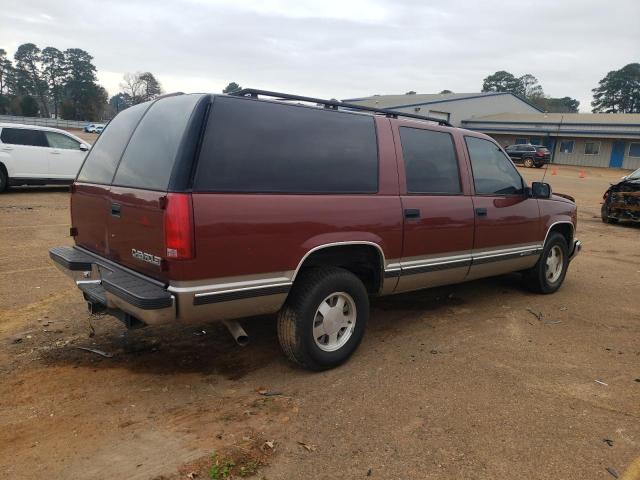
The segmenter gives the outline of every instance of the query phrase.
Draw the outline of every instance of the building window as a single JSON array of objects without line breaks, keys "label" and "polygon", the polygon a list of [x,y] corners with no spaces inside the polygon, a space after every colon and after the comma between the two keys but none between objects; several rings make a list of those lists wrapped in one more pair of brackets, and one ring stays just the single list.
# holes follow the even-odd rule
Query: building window
[{"label": "building window", "polygon": [[629,150],[629,156],[632,157],[640,157],[640,143],[630,143]]},{"label": "building window", "polygon": [[599,153],[600,146],[600,142],[586,142],[585,145],[584,154],[587,155],[598,155]]},{"label": "building window", "polygon": [[561,141],[560,146],[560,152],[563,153],[568,154],[572,154],[573,152],[575,142],[572,140],[568,140],[564,141]]},{"label": "building window", "polygon": [[528,144],[529,142],[528,138],[516,138],[515,143],[516,145],[523,144]]}]

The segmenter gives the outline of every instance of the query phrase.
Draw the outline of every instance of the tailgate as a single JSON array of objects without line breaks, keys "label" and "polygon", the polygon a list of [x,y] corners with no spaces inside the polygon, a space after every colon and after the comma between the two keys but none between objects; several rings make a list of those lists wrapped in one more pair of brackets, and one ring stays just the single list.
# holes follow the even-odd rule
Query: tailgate
[{"label": "tailgate", "polygon": [[156,278],[163,279],[161,263],[165,255],[165,250],[163,210],[160,204],[166,196],[166,192],[153,191],[113,186],[111,192],[107,223],[109,233],[107,257],[118,263]]}]

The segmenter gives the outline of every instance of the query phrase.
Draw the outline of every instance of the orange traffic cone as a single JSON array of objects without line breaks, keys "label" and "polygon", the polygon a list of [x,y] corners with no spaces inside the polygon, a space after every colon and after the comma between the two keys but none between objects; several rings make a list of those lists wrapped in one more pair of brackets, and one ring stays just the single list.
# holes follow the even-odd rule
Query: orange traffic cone
[{"label": "orange traffic cone", "polygon": [[554,167],[552,170],[552,176],[556,176],[557,174],[557,169]]},{"label": "orange traffic cone", "polygon": [[579,174],[579,178],[580,178],[584,179],[585,177],[585,175],[584,170],[580,170]]}]

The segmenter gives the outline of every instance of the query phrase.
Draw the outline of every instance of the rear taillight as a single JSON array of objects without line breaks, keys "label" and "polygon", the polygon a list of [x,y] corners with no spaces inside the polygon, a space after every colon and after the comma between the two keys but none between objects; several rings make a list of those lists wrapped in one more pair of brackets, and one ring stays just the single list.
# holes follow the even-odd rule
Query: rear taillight
[{"label": "rear taillight", "polygon": [[543,157],[546,155],[542,152],[536,152],[536,156],[539,157]]},{"label": "rear taillight", "polygon": [[168,193],[166,201],[164,219],[165,243],[167,259],[176,260],[182,260],[194,258],[195,251],[194,246],[194,235],[192,201],[190,194],[186,194]]}]

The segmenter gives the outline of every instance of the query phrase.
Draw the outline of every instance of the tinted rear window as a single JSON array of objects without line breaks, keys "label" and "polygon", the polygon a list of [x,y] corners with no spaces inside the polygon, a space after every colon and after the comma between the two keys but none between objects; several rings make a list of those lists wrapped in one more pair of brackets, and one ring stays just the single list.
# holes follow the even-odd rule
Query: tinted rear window
[{"label": "tinted rear window", "polygon": [[447,193],[452,194],[461,192],[457,160],[452,137],[448,133],[405,127],[400,127],[400,134],[404,161],[407,189],[408,193]]},{"label": "tinted rear window", "polygon": [[283,193],[372,193],[378,190],[378,161],[376,136],[373,117],[314,108],[223,97],[216,97],[202,147],[194,188],[198,191]]},{"label": "tinted rear window", "polygon": [[124,153],[113,182],[114,185],[156,190],[163,190],[167,189],[178,149],[185,132],[186,127],[196,104],[203,95],[181,95],[162,99],[153,104],[136,129]]},{"label": "tinted rear window", "polygon": [[121,156],[134,129],[151,103],[144,103],[129,108],[121,112],[110,122],[91,149],[81,169],[77,180],[81,182],[104,184],[110,184]]},{"label": "tinted rear window", "polygon": [[3,128],[0,137],[3,143],[8,144],[30,146],[49,147],[43,131],[26,129],[12,128]]}]

